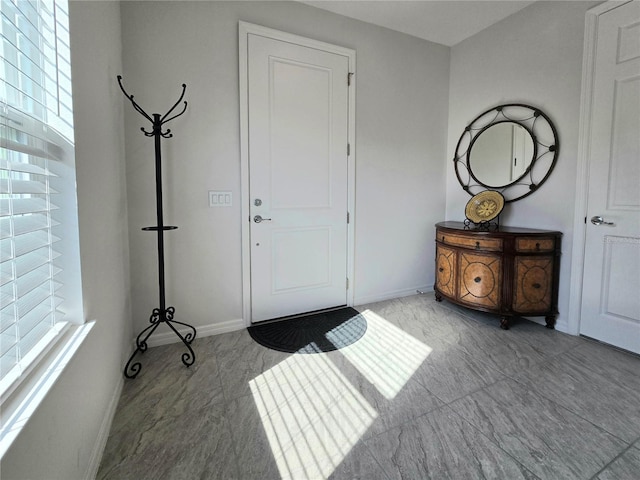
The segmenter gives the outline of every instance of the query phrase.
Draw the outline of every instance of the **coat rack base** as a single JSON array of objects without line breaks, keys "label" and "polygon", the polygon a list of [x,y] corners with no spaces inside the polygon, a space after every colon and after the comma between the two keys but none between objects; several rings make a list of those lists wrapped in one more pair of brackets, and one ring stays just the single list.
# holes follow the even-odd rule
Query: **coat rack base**
[{"label": "coat rack base", "polygon": [[[163,310],[159,308],[154,309],[150,318],[150,325],[139,333],[136,339],[136,349],[130,357],[125,367],[124,372],[125,377],[131,379],[135,378],[141,370],[142,364],[138,361],[134,362],[134,358],[140,353],[144,353],[148,348],[147,341],[156,330],[160,324],[164,323],[169,327],[182,342],[187,347],[188,351],[182,354],[181,359],[186,368],[190,366],[195,362],[195,354],[191,345],[196,336],[196,329],[190,325],[173,319],[175,312],[174,307],[169,307]],[[179,325],[188,329],[187,333],[182,335],[174,325]]]}]

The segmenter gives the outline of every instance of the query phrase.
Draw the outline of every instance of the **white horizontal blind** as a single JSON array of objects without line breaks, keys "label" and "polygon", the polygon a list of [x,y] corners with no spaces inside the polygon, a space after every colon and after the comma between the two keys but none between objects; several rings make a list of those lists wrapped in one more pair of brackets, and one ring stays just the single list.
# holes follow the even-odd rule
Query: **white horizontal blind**
[{"label": "white horizontal blind", "polygon": [[3,101],[21,111],[26,113],[58,131],[73,143],[73,125],[70,54],[68,22],[68,6],[66,0],[3,0],[1,4],[2,54],[3,61],[2,76],[5,82],[2,93]]},{"label": "white horizontal blind", "polygon": [[70,59],[67,2],[55,0],[1,0],[1,44],[0,125],[1,133],[0,166],[0,391],[20,376],[30,360],[52,340],[64,315],[65,268],[64,255],[67,236],[73,244],[77,238],[77,211],[75,207],[75,184]]}]

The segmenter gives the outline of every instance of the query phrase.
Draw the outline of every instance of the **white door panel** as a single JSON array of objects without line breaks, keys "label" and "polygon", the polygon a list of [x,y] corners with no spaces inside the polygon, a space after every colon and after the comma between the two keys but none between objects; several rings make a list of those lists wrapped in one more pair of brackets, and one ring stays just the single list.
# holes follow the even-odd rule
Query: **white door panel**
[{"label": "white door panel", "polygon": [[347,304],[347,224],[348,60],[345,56],[253,34],[248,34],[249,167],[250,216],[253,220],[257,214],[266,220],[259,222],[252,221],[250,229],[251,286],[251,317],[253,322]]},{"label": "white door panel", "polygon": [[[580,333],[640,354],[640,249],[640,2],[631,2],[601,15],[598,24],[590,140],[589,145],[589,174],[588,205]],[[600,216],[603,221],[599,224],[592,223],[591,218]]]}]

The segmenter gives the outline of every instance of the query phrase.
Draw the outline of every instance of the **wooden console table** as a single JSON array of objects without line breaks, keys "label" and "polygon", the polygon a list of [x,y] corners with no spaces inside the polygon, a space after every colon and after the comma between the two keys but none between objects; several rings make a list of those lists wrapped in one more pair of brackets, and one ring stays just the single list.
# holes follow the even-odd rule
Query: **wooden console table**
[{"label": "wooden console table", "polygon": [[499,227],[489,230],[470,227],[461,222],[446,221],[436,224],[436,265],[434,290],[437,302],[444,299],[469,308],[501,315],[501,327],[508,330],[511,316],[544,316],[547,328],[554,328],[558,312],[557,307],[562,232],[512,227]]}]

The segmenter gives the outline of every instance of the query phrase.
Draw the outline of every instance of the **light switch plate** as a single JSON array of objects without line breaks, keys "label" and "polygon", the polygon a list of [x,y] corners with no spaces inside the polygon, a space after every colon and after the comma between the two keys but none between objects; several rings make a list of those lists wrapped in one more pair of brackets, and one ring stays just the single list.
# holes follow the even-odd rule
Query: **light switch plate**
[{"label": "light switch plate", "polygon": [[209,207],[227,207],[232,206],[232,191],[209,191]]}]

